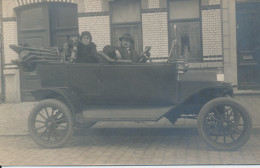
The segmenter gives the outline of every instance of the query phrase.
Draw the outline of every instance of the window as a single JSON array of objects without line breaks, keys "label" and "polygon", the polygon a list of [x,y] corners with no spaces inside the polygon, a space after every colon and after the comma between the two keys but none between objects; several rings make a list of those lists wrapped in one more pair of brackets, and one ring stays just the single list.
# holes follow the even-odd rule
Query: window
[{"label": "window", "polygon": [[19,45],[28,45],[32,47],[43,48],[48,48],[56,46],[60,47],[63,44],[67,41],[67,36],[72,36],[78,35],[77,8],[76,4],[62,3],[43,3],[41,4],[35,4],[22,7],[17,9],[18,23],[18,39]]},{"label": "window", "polygon": [[176,53],[175,51],[176,56],[180,56],[186,58],[191,61],[201,61],[202,59],[201,38],[201,34],[200,11],[200,4],[199,0],[170,0],[169,3],[169,45],[171,49],[172,41],[176,39],[177,40],[176,49]]},{"label": "window", "polygon": [[140,0],[130,0],[132,1],[126,0],[115,0],[117,1],[110,2],[110,11],[111,25],[111,41],[112,45],[119,46],[120,44],[119,37],[123,35],[125,33],[129,33],[134,39],[134,43],[132,47],[138,52],[140,53],[142,50],[142,44],[141,23],[141,12],[140,14],[141,8],[141,4]]}]

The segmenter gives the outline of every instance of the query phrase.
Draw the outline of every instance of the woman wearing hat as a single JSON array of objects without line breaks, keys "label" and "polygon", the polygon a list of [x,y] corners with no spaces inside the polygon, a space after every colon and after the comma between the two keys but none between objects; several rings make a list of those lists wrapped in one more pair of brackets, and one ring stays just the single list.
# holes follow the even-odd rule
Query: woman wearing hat
[{"label": "woman wearing hat", "polygon": [[77,46],[77,57],[75,61],[77,63],[96,63],[97,61],[96,55],[97,51],[96,46],[92,41],[92,37],[91,33],[87,31],[83,31],[80,36],[80,40]]}]

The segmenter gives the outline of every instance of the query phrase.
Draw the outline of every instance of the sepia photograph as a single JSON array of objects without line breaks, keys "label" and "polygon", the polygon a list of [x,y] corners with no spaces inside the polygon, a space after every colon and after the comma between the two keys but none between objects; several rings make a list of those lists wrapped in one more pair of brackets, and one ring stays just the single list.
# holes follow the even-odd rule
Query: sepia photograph
[{"label": "sepia photograph", "polygon": [[260,167],[260,0],[0,0],[0,151],[0,166],[89,166],[100,167],[149,166],[182,167],[217,166],[223,167],[245,166]]}]

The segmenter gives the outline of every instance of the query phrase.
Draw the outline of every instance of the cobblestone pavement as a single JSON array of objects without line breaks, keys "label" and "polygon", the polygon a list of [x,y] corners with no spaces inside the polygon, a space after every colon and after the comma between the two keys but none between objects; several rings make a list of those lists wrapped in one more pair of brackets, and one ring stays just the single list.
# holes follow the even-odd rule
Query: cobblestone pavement
[{"label": "cobblestone pavement", "polygon": [[[30,103],[8,104],[0,104],[0,121],[1,125],[0,130],[0,135],[21,135],[28,134],[27,129],[27,122],[28,116],[32,108],[37,103],[33,102],[28,102]],[[260,95],[238,95],[240,96],[236,96],[236,99],[243,105],[247,108],[252,118],[253,126],[254,127],[260,127]],[[136,124],[136,123],[131,124],[131,125],[140,127],[141,126],[171,126],[172,124],[168,122],[168,120],[163,118],[163,119],[158,122],[154,123],[152,122],[148,122]],[[196,126],[196,120],[183,119],[179,119],[175,125],[180,126]],[[96,124],[96,127],[103,127],[107,125],[107,124],[111,127],[111,123],[102,122]],[[124,123],[119,122],[116,122],[112,124],[112,126],[116,127],[120,127],[124,126]],[[127,127],[130,124],[126,124]]]},{"label": "cobblestone pavement", "polygon": [[30,112],[33,107],[36,103],[29,103],[25,102],[27,103],[11,104],[0,104],[0,120],[1,124],[0,129],[0,135],[14,134],[27,134],[27,120]]},{"label": "cobblestone pavement", "polygon": [[175,125],[171,125],[167,120],[163,119],[156,123],[150,122],[139,123],[129,122],[101,122],[96,124],[93,128],[77,130],[71,140],[65,147],[57,149],[43,149],[38,146],[27,133],[27,120],[29,112],[36,103],[4,104],[0,104],[0,120],[1,124],[0,131],[0,165],[169,165],[212,164],[260,164],[260,95],[240,95],[237,98],[248,110],[251,115],[253,123],[253,132],[249,141],[240,149],[234,152],[214,151],[205,144],[198,135],[196,128],[196,120],[179,119]]},{"label": "cobblestone pavement", "polygon": [[65,147],[57,149],[44,149],[35,144],[29,135],[23,136],[0,136],[0,165],[35,165],[121,165],[177,165],[226,164],[260,164],[260,133],[253,133],[248,143],[238,150],[233,152],[219,151],[215,151],[208,147],[205,143],[201,141],[195,128],[97,128],[93,128],[82,130],[77,130],[69,143]]}]

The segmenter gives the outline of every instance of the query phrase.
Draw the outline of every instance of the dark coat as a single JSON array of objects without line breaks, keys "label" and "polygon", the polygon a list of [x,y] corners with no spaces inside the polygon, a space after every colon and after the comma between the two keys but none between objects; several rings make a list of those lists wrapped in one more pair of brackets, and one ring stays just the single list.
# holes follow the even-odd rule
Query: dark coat
[{"label": "dark coat", "polygon": [[97,63],[98,61],[96,55],[97,51],[96,46],[93,42],[91,42],[87,45],[86,45],[81,42],[79,42],[77,46],[77,57],[75,61],[77,63]]},{"label": "dark coat", "polygon": [[118,51],[119,51],[122,57],[121,59],[124,60],[132,60],[132,62],[137,62],[138,58],[139,60],[139,55],[135,50],[130,48],[129,51],[129,53],[126,48],[122,47],[119,47]]},{"label": "dark coat", "polygon": [[116,58],[115,54],[115,50],[118,50],[120,53],[122,57],[121,59],[124,60],[132,60],[132,62],[137,62],[140,56],[139,55],[134,49],[130,49],[130,53],[127,53],[129,52],[125,49],[127,48],[121,47],[108,46],[110,45],[106,46],[105,46],[103,50],[103,52],[109,56],[110,57],[114,59]]}]

